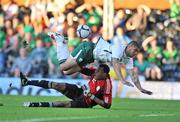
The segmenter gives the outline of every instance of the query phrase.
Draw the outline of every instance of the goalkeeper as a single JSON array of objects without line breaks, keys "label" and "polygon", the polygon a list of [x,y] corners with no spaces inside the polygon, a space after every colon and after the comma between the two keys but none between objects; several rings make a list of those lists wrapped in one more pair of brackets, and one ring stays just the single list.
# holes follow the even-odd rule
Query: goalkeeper
[{"label": "goalkeeper", "polygon": [[86,75],[91,76],[91,79],[89,80],[88,85],[80,86],[78,87],[77,85],[65,83],[59,83],[51,81],[41,80],[28,80],[21,72],[20,75],[21,81],[21,85],[24,86],[30,85],[37,86],[47,89],[54,89],[60,92],[66,96],[67,97],[71,99],[70,101],[66,101],[46,102],[26,102],[25,101],[24,106],[29,107],[57,107],[76,108],[91,108],[97,104],[107,109],[109,109],[111,107],[112,99],[112,82],[109,76],[109,69],[108,65],[104,64],[100,64],[98,68],[96,70],[94,69],[83,68],[81,72],[82,73]]}]

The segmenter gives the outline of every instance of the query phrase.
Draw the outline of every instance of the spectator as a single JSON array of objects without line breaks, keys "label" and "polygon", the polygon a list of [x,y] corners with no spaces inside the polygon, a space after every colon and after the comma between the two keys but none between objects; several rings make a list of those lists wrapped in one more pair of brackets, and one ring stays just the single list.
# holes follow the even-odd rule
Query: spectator
[{"label": "spectator", "polygon": [[10,19],[9,20],[5,20],[4,23],[4,28],[7,29],[12,28],[12,23]]},{"label": "spectator", "polygon": [[31,55],[32,65],[33,63],[32,72],[32,76],[35,77],[46,77],[48,72],[48,65],[47,60],[48,62],[48,57],[46,48],[44,48],[43,43],[43,41],[39,38],[37,38],[36,41],[36,48],[32,51]]},{"label": "spectator", "polygon": [[179,62],[178,55],[178,50],[176,49],[174,44],[173,41],[169,40],[167,40],[165,48],[163,51],[163,55],[162,62],[164,64],[177,64]]},{"label": "spectator", "polygon": [[[142,45],[145,51],[147,51],[148,57],[147,56],[148,61],[150,64],[150,70],[148,74],[147,75],[148,78],[154,80],[159,80],[163,77],[162,76],[161,70],[159,66],[161,65],[161,57],[162,59],[161,49],[158,45],[157,47],[157,42],[156,37],[151,36],[149,37],[143,41]],[[150,43],[150,46],[147,45]]]},{"label": "spectator", "polygon": [[2,29],[4,26],[4,14],[2,10],[1,9],[0,7],[0,28]]},{"label": "spectator", "polygon": [[[63,25],[65,21],[65,16],[61,11],[59,12],[51,12],[52,14],[50,18],[49,16],[49,20],[47,17],[46,22],[46,23],[49,29],[53,31],[60,32],[62,33],[64,28],[64,25]],[[72,18],[71,17],[75,15],[69,14],[72,15],[70,18],[70,19],[74,19]],[[73,22],[71,21],[72,23],[71,24],[73,25]],[[45,19],[45,14],[44,17]]]},{"label": "spectator", "polygon": [[23,45],[23,41],[25,41],[24,37],[25,35],[24,28],[24,24],[20,23],[17,27],[18,39],[20,43],[20,47],[21,47],[25,46]]},{"label": "spectator", "polygon": [[31,17],[27,14],[25,15],[24,16],[23,20],[24,24],[24,31],[27,32],[31,32],[31,34],[33,34],[33,30],[34,32],[30,18]]},{"label": "spectator", "polygon": [[4,53],[0,47],[0,63],[1,61],[0,66],[0,76],[4,76],[6,74],[5,70],[6,72],[6,58]]},{"label": "spectator", "polygon": [[171,18],[179,18],[180,16],[180,1],[178,0],[169,0],[170,6],[170,14]]},{"label": "spectator", "polygon": [[28,76],[29,76],[31,72],[32,64],[30,59],[27,54],[27,49],[25,48],[20,48],[19,53],[19,57],[17,57],[12,66],[11,72],[12,76],[18,77],[20,72],[22,72]]},{"label": "spectator", "polygon": [[72,52],[76,46],[78,46],[79,43],[80,45],[80,39],[76,37],[75,36],[76,31],[74,27],[69,27],[67,31],[68,45],[69,51]]},{"label": "spectator", "polygon": [[21,41],[21,46],[22,44],[25,48],[27,46],[31,52],[33,50],[36,48],[36,43],[30,32],[26,32],[28,33],[24,33],[24,36],[22,40]]},{"label": "spectator", "polygon": [[79,18],[79,25],[81,25],[86,24],[86,21],[84,17],[82,16],[77,17]]},{"label": "spectator", "polygon": [[125,26],[126,19],[124,10],[121,9],[117,11],[114,18],[114,28],[118,27],[118,26],[122,27],[126,27]]},{"label": "spectator", "polygon": [[86,20],[88,26],[89,25],[90,27],[95,25],[96,26],[100,26],[102,24],[101,21],[102,20],[101,16],[103,12],[102,13],[102,8],[96,5],[92,5],[85,3],[79,7],[75,10],[76,12],[76,13],[80,14],[78,13],[82,13],[82,14]]},{"label": "spectator", "polygon": [[17,16],[14,16],[12,19],[12,28],[17,31],[17,28],[20,23],[20,22]]},{"label": "spectator", "polygon": [[174,81],[176,77],[175,75],[179,74],[178,73],[179,67],[178,69],[177,65],[179,61],[178,55],[178,51],[175,47],[173,42],[169,39],[170,40],[167,40],[165,48],[163,51],[163,56],[162,61],[163,65],[162,66],[162,70],[164,74],[163,80],[168,81],[172,81],[172,80]]},{"label": "spectator", "polygon": [[2,27],[0,27],[0,50],[4,50],[3,49],[5,46],[6,41],[6,37],[5,32],[4,32]]},{"label": "spectator", "polygon": [[58,5],[54,0],[47,0],[46,3],[46,11],[49,12],[58,11],[59,10]]},{"label": "spectator", "polygon": [[[156,37],[152,36],[151,36],[147,38],[143,41],[142,45],[145,51],[147,51],[148,57],[147,58],[149,63],[154,63],[158,65],[162,64],[161,63],[162,54],[161,53],[162,50],[160,46],[157,45],[157,41]],[[150,46],[148,46],[149,44],[150,42]]]},{"label": "spectator", "polygon": [[18,55],[19,43],[18,36],[14,30],[12,29],[14,28],[7,28],[6,31],[7,35],[6,36],[6,41],[5,45],[4,50],[5,53],[14,57]]},{"label": "spectator", "polygon": [[53,41],[53,45],[48,49],[48,59],[49,73],[49,77],[57,77],[55,78],[60,77],[63,75],[60,73],[59,66],[59,62],[57,58],[56,59],[57,55],[56,49],[56,45],[55,41]]},{"label": "spectator", "polygon": [[138,52],[137,59],[135,61],[135,69],[137,73],[138,71],[139,76],[144,77],[145,80],[146,77],[146,73],[148,73],[148,69],[150,65],[151,64],[147,63],[149,62],[144,59],[144,54],[145,53],[141,52],[139,54]]},{"label": "spectator", "polygon": [[67,17],[66,17],[68,25],[71,26],[73,26],[75,21],[79,20],[78,19],[77,16],[75,12],[69,12],[68,14],[67,12]]},{"label": "spectator", "polygon": [[151,11],[150,8],[144,5],[139,5],[137,8],[137,13],[136,13],[129,19],[128,20],[126,24],[127,31],[128,30],[130,31],[138,29],[139,30],[142,32],[146,29],[147,23],[147,18]]},{"label": "spectator", "polygon": [[13,15],[17,14],[18,10],[18,6],[15,1],[16,0],[9,0],[4,6],[3,4],[3,9],[5,12],[5,17],[6,15],[5,19],[10,19],[14,16]]},{"label": "spectator", "polygon": [[117,27],[116,32],[116,34],[112,40],[111,43],[117,45],[123,45],[121,44],[126,45],[132,41],[129,37],[125,35],[124,31],[121,27]]}]

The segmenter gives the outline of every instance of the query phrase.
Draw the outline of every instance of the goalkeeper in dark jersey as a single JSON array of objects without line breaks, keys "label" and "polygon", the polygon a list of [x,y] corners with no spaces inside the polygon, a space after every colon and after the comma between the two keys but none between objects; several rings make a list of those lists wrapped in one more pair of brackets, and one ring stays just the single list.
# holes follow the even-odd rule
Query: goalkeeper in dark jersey
[{"label": "goalkeeper in dark jersey", "polygon": [[108,65],[104,64],[100,64],[98,68],[97,69],[93,69],[83,68],[81,72],[82,73],[91,77],[87,85],[82,86],[78,86],[73,84],[63,83],[59,83],[51,81],[43,80],[28,80],[21,72],[20,74],[21,82],[22,86],[32,85],[34,86],[38,86],[47,89],[54,89],[60,92],[66,96],[67,97],[71,99],[72,100],[66,101],[44,102],[24,102],[24,106],[29,107],[57,107],[76,108],[91,108],[96,105],[99,105],[103,107],[108,109],[111,107],[112,99],[112,82],[109,76],[109,69]]}]

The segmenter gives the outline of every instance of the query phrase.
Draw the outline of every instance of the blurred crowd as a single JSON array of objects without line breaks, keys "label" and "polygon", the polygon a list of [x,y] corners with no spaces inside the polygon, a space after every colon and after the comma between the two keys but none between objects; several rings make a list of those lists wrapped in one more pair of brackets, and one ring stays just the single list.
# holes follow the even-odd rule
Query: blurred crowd
[{"label": "blurred crowd", "polygon": [[[20,70],[26,75],[30,77],[69,78],[87,78],[79,73],[76,73],[70,76],[66,76],[62,75],[58,68],[58,61],[56,57],[56,44],[47,36],[47,32],[51,31],[63,33],[68,39],[68,45],[70,52],[82,41],[76,35],[76,29],[79,24],[86,24],[92,28],[92,34],[89,40],[95,43],[100,34],[102,35],[103,28],[102,30],[103,7],[94,4],[92,5],[85,3],[81,0],[63,0],[60,4],[58,0],[33,0],[35,1],[26,0],[25,5],[19,5],[12,0],[10,0],[8,3],[0,6],[0,77],[18,77]],[[139,5],[136,10],[124,9],[115,10],[114,17],[114,35],[109,41],[113,44],[126,44],[133,40],[142,44],[143,50],[138,55],[134,62],[137,71],[141,77],[147,80],[172,81],[180,81],[180,27],[180,16],[179,3],[175,0],[171,0],[172,9],[163,11],[159,10],[152,10],[148,7],[144,5]],[[117,78],[113,70],[110,73],[113,79]],[[125,76],[128,75],[122,65],[122,71]]]}]

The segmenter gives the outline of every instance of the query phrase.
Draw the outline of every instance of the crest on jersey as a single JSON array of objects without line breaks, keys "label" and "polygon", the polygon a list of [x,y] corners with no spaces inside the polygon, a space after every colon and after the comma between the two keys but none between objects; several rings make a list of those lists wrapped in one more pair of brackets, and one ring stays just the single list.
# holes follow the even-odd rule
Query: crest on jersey
[{"label": "crest on jersey", "polygon": [[97,86],[96,89],[96,91],[99,91],[100,90],[100,86]]}]

